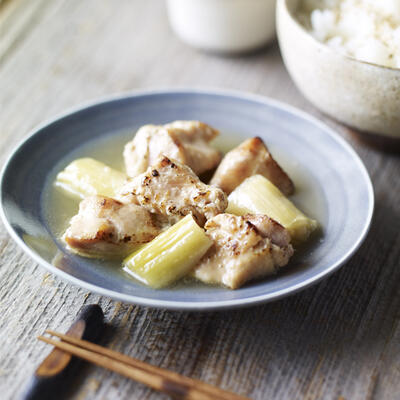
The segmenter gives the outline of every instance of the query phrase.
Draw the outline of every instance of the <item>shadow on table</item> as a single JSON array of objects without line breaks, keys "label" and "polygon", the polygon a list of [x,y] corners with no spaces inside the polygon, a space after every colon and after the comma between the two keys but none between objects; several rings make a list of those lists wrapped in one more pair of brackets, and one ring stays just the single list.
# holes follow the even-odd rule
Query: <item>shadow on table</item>
[{"label": "shadow on table", "polygon": [[[236,359],[244,363],[247,357],[253,361],[253,367],[266,370],[272,366],[295,363],[304,363],[307,374],[312,376],[312,372],[323,359],[339,360],[350,363],[357,354],[374,351],[390,333],[400,304],[399,287],[400,269],[398,264],[399,251],[394,244],[398,236],[400,221],[399,211],[391,207],[389,202],[383,194],[379,199],[370,233],[358,253],[339,271],[327,280],[301,293],[279,301],[256,307],[225,312],[195,313],[149,310],[145,311],[154,341],[161,335],[167,341],[164,345],[173,349],[182,348],[191,350],[169,357],[165,366],[181,371],[188,371],[188,365],[192,365],[194,375],[201,372],[202,364],[211,360],[216,371],[222,371]],[[147,351],[147,361],[157,364],[159,360]],[[217,376],[213,383],[219,384]],[[252,388],[248,387],[247,393],[251,393]]]},{"label": "shadow on table", "polygon": [[[255,392],[257,385],[254,375],[274,385],[281,381],[280,376],[287,375],[286,384],[289,378],[293,379],[301,392],[306,392],[316,372],[321,368],[340,368],[342,375],[349,367],[353,374],[360,373],[362,366],[354,362],[373,352],[379,358],[383,343],[389,338],[400,304],[400,298],[398,290],[400,278],[398,239],[400,222],[400,211],[393,206],[392,194],[383,193],[378,195],[376,210],[370,233],[357,254],[339,271],[323,282],[291,297],[257,307],[228,311],[195,313],[166,311],[115,303],[111,324],[102,343],[116,350],[158,366],[167,368],[194,377],[204,379],[210,383],[249,395]],[[139,390],[135,383],[126,381],[120,391],[128,395],[133,389]],[[374,372],[370,371],[368,377]]]}]

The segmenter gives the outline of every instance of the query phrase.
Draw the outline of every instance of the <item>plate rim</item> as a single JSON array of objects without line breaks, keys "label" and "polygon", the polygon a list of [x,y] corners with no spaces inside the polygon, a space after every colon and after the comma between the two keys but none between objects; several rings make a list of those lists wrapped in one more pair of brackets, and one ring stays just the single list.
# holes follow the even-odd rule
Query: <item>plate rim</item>
[{"label": "plate rim", "polygon": [[[109,297],[115,300],[138,305],[172,310],[189,311],[210,311],[252,306],[277,300],[287,296],[292,295],[313,285],[328,277],[346,263],[356,252],[364,241],[369,231],[373,217],[375,201],[373,185],[368,172],[360,157],[348,142],[337,133],[330,126],[304,111],[284,102],[259,94],[236,90],[204,87],[200,88],[192,87],[176,88],[166,87],[141,90],[128,91],[95,99],[81,103],[45,120],[30,130],[26,136],[15,146],[3,164],[0,175],[0,217],[8,233],[21,249],[36,262],[50,272],[72,284],[100,295]],[[367,187],[368,197],[368,209],[367,218],[357,239],[345,254],[323,271],[288,288],[278,290],[275,292],[246,298],[220,301],[204,301],[200,302],[190,301],[160,300],[129,295],[103,288],[74,277],[50,264],[24,242],[13,228],[7,218],[5,212],[5,206],[3,202],[3,187],[7,170],[12,160],[24,145],[43,128],[65,117],[101,104],[131,98],[166,94],[195,94],[224,96],[259,103],[281,109],[310,122],[323,130],[335,141],[347,151],[358,165]]]}]

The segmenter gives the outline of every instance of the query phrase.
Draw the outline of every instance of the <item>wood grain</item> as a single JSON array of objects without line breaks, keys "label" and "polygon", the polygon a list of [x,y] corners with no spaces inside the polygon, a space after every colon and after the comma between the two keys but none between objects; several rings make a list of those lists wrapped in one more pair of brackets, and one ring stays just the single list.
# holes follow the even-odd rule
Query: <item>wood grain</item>
[{"label": "wood grain", "polygon": [[[0,235],[0,391],[3,399],[15,399],[43,356],[44,344],[38,343],[35,337],[47,328],[65,332],[84,303],[100,303],[113,327],[109,333],[109,344],[112,348],[145,361],[190,376],[255,399],[335,399],[355,400],[400,398],[400,332],[399,321],[400,299],[400,161],[398,156],[385,154],[362,145],[350,136],[347,129],[321,115],[297,91],[284,69],[276,44],[247,57],[223,57],[199,52],[180,43],[169,30],[163,1],[113,0],[51,0],[10,0],[0,4],[0,128],[0,164],[4,161],[11,148],[41,121],[80,103],[114,93],[149,87],[215,86],[255,92],[288,102],[321,118],[351,142],[365,163],[374,183],[376,198],[376,211],[370,234],[359,252],[340,271],[318,285],[294,296],[277,302],[245,310],[214,313],[187,313],[156,310],[119,303],[67,284],[48,274],[20,251],[2,228]],[[75,399],[161,399],[165,397],[119,376],[92,366],[75,392]]]}]

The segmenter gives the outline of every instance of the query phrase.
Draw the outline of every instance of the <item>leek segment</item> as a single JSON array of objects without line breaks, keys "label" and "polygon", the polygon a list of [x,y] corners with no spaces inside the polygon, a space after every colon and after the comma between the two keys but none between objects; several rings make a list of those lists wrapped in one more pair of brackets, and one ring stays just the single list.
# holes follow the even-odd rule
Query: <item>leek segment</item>
[{"label": "leek segment", "polygon": [[101,195],[109,197],[114,197],[117,191],[124,183],[126,179],[126,175],[96,160],[89,158],[82,158],[73,161],[62,171],[57,176],[55,185],[60,187],[73,197],[80,199],[93,195]]},{"label": "leek segment", "polygon": [[189,273],[212,245],[212,241],[205,233],[203,229],[198,226],[191,215],[187,216],[138,250],[129,256],[124,261],[124,270],[145,284],[154,288],[161,288],[169,285],[178,280]]},{"label": "leek segment", "polygon": [[228,198],[228,207],[226,212],[237,215],[243,215],[248,213],[257,214],[264,214],[277,221],[287,229],[291,237],[292,241],[297,243],[305,241],[318,225],[317,221],[309,218],[296,207],[280,190],[267,179],[260,175],[255,175],[248,178],[231,193]]}]

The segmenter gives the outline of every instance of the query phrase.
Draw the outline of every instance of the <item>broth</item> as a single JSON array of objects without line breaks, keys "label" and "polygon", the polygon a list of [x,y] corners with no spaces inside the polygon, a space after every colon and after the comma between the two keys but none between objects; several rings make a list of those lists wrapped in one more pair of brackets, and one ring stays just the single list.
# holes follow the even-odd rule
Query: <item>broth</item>
[{"label": "broth", "polygon": [[[69,154],[60,161],[49,175],[43,195],[43,202],[44,206],[43,213],[49,229],[54,236],[60,239],[67,228],[70,220],[78,212],[79,200],[71,197],[60,188],[54,185],[57,173],[75,159],[83,157],[90,157],[100,161],[118,170],[124,171],[122,152],[125,144],[132,139],[132,131],[111,135],[88,142]],[[325,203],[322,192],[311,176],[301,164],[287,156],[281,149],[269,146],[271,152],[291,178],[295,185],[295,193],[290,199],[307,215],[317,220],[322,228],[326,222]],[[245,136],[222,134],[212,144],[224,153],[236,146],[248,137]],[[296,248],[296,252],[288,264],[287,268],[300,263],[303,253],[310,250],[322,238],[321,232],[314,235],[306,245]],[[107,260],[106,265],[112,268],[118,268],[128,279],[137,281],[130,275],[122,271],[121,262]],[[185,283],[185,279],[183,283],[178,283],[177,288]],[[204,283],[199,283],[199,285],[207,286]]]}]

